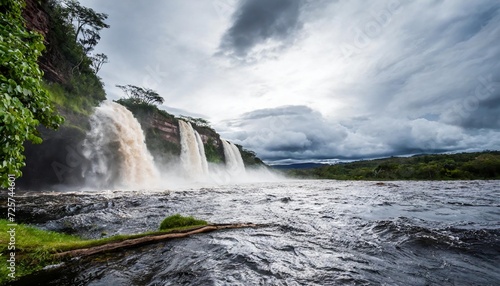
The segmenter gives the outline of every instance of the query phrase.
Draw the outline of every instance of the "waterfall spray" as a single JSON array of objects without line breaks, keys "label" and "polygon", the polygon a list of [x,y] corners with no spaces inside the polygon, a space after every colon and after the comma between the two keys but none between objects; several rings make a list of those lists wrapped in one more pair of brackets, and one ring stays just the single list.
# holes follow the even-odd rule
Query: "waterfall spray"
[{"label": "waterfall spray", "polygon": [[204,144],[201,137],[197,131],[195,129],[194,131],[201,160],[202,168],[204,174],[208,174],[209,173],[208,168],[208,163],[206,157],[205,151]]},{"label": "waterfall spray", "polygon": [[145,142],[145,138],[139,123],[130,111],[121,105],[113,102],[106,101],[96,108],[95,112],[90,119],[91,129],[87,135],[83,145],[83,154],[90,162],[88,167],[83,174],[88,184],[94,187],[108,187],[116,184],[127,187],[149,186],[158,180],[159,174],[153,162],[153,158],[147,149]]},{"label": "waterfall spray", "polygon": [[241,175],[245,173],[245,168],[244,163],[239,150],[234,144],[225,140],[221,140],[223,144],[224,154],[226,161],[226,168],[228,173],[234,176],[235,175]]},{"label": "waterfall spray", "polygon": [[203,179],[207,177],[208,173],[208,164],[205,155],[203,143],[200,136],[192,127],[190,123],[185,121],[179,120],[180,133],[181,141],[181,163],[184,169],[189,177],[195,179]]}]

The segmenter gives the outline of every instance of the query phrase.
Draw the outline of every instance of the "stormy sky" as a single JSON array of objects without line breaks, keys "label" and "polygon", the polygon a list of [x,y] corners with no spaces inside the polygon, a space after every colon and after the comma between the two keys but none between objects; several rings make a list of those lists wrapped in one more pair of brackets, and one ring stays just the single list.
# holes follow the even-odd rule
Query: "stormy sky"
[{"label": "stormy sky", "polygon": [[296,162],[346,160],[421,153],[490,150],[500,150],[500,3],[496,0],[470,1],[460,0],[424,1],[382,0],[378,1],[276,0],[229,0],[115,1],[81,0],[82,4],[108,14],[111,28],[101,32],[102,39],[94,52],[107,54],[110,62],[103,67],[99,74],[105,82],[109,99],[117,99],[123,95],[115,84],[132,84],[157,90],[165,99],[164,109],[173,113],[207,118],[223,137],[254,151],[267,162]]}]

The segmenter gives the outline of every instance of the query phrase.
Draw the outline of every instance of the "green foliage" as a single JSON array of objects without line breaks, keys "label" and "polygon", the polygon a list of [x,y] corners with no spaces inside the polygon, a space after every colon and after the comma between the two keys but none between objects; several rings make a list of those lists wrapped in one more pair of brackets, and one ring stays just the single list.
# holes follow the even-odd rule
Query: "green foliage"
[{"label": "green foliage", "polygon": [[[62,92],[56,95],[58,103],[65,103],[59,106],[74,113],[90,114],[93,107],[98,105],[106,96],[101,79],[96,75],[95,58],[87,56],[85,49],[82,44],[75,41],[76,33],[75,28],[68,15],[68,8],[61,6],[60,2],[53,0],[44,1],[43,8],[49,16],[49,31],[46,36],[46,40],[49,44],[48,49],[43,55],[41,59],[42,65],[46,67],[46,72],[45,79],[51,84],[57,84],[62,88]],[[105,57],[108,58],[103,54],[99,54]]]},{"label": "green foliage", "polygon": [[[76,237],[53,232],[45,231],[21,224],[19,224],[15,227],[16,239],[16,277],[18,277],[29,274],[42,269],[45,266],[54,262],[49,251],[55,251],[59,245],[65,242],[74,242],[80,240]],[[8,242],[11,236],[7,231],[11,229],[8,220],[0,219],[0,252],[5,259],[10,252],[8,249]],[[8,277],[7,260],[2,258],[0,269],[0,284],[7,282]],[[30,255],[24,255],[28,253]]]},{"label": "green foliage", "polygon": [[65,0],[63,2],[65,6],[61,13],[66,19],[67,23],[75,24],[74,42],[79,42],[86,53],[92,50],[97,44],[100,39],[99,32],[104,28],[109,28],[110,26],[104,22],[107,19],[108,15],[103,13],[96,13],[93,9],[82,6],[77,0]]},{"label": "green foliage", "polygon": [[157,92],[151,89],[147,88],[138,87],[133,85],[125,85],[127,86],[119,85],[115,85],[124,91],[128,96],[127,100],[128,100],[135,104],[145,104],[152,105],[163,104],[164,100]]},{"label": "green foliage", "polygon": [[236,145],[240,151],[240,153],[244,162],[245,166],[260,165],[265,165],[265,164],[261,159],[256,156],[256,153],[250,150],[245,149],[240,145],[236,144]]},{"label": "green foliage", "polygon": [[500,151],[486,151],[481,153],[471,153],[428,155],[420,155],[407,158],[398,158],[394,157],[390,158],[348,163],[343,163],[305,170],[291,170],[287,172],[293,176],[314,178],[348,180],[441,180],[472,179],[500,179]]},{"label": "green foliage", "polygon": [[173,215],[168,217],[163,220],[160,225],[159,229],[162,230],[170,229],[178,227],[195,226],[207,225],[207,222],[203,220],[198,220],[191,216],[184,217],[179,214],[175,214]]},{"label": "green foliage", "polygon": [[13,0],[1,4],[0,9],[0,114],[1,121],[0,126],[0,185],[6,186],[8,174],[12,174],[19,178],[25,160],[23,143],[28,140],[34,143],[41,143],[42,141],[36,129],[38,125],[42,124],[49,128],[57,129],[63,121],[62,117],[56,115],[47,92],[42,86],[42,73],[38,66],[37,60],[44,48],[43,39],[38,33],[27,31],[21,14],[24,3],[23,1]]},{"label": "green foliage", "polygon": [[92,63],[92,67],[95,73],[96,74],[97,74],[105,63],[108,63],[108,56],[102,53],[98,53],[100,54],[96,54],[91,57]]},{"label": "green foliage", "polygon": [[189,122],[193,125],[210,129],[210,130],[214,132],[216,131],[211,128],[209,121],[205,120],[207,119],[199,118],[195,118],[187,116],[180,116],[180,119],[185,120],[183,121]]},{"label": "green foliage", "polygon": [[143,102],[138,102],[132,98],[121,98],[121,99],[114,101],[126,107],[133,113],[136,118],[148,117],[153,116],[156,114],[166,119],[174,120],[175,116],[163,110],[159,109],[156,105]]},{"label": "green foliage", "polygon": [[56,105],[63,110],[72,112],[77,114],[81,114],[87,116],[91,115],[93,109],[99,102],[88,97],[84,96],[76,96],[65,89],[61,84],[55,83],[50,83],[44,82],[43,87],[49,92],[49,96],[52,102]]},{"label": "green foliage", "polygon": [[205,155],[208,162],[217,163],[222,163],[223,159],[217,147],[213,138],[208,138],[207,142],[208,143],[204,144]]}]

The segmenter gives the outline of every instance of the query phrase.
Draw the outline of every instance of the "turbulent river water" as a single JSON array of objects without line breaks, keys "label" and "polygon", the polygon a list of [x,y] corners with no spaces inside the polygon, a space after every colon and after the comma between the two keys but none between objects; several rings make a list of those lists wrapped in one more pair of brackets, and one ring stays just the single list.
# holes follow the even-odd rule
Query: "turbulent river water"
[{"label": "turbulent river water", "polygon": [[282,182],[187,188],[174,191],[125,191],[24,193],[18,199],[18,218],[42,228],[76,234],[85,237],[97,237],[122,233],[134,233],[156,229],[164,217],[176,213],[198,217],[214,223],[247,222],[271,224],[262,228],[229,230],[200,234],[184,239],[173,240],[126,251],[73,261],[21,279],[15,285],[276,285],[500,285],[500,186],[496,181],[414,182],[288,181]]}]

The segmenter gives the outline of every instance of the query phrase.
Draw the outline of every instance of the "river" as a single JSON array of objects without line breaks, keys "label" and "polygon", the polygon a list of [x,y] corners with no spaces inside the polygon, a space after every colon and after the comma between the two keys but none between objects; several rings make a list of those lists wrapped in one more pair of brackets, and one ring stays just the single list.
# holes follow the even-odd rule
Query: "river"
[{"label": "river", "polygon": [[61,231],[91,238],[122,233],[134,233],[156,229],[164,217],[176,213],[198,217],[214,223],[247,222],[271,224],[263,228],[229,230],[200,234],[184,239],[178,239],[126,251],[77,260],[65,264],[22,279],[13,285],[268,285],[500,285],[500,184],[496,181],[411,182],[317,181],[300,180],[268,183],[254,183],[221,186],[187,187],[176,190],[134,191],[107,190],[103,191],[24,193],[18,197],[18,219],[46,229]]}]

